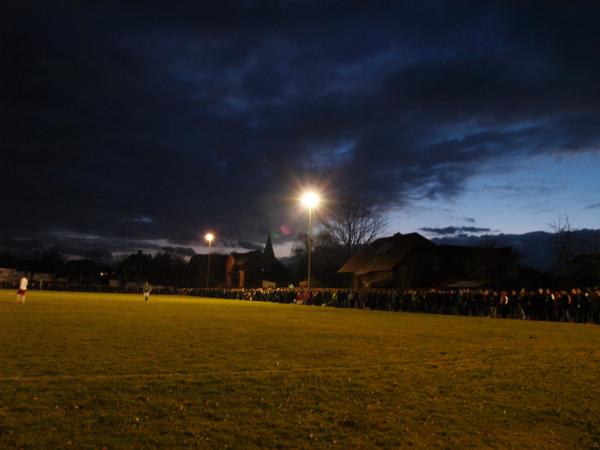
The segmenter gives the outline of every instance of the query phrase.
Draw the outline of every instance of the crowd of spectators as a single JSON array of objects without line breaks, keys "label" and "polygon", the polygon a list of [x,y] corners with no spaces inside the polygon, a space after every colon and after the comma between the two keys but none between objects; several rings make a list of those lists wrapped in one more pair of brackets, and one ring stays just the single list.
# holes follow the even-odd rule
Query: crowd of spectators
[{"label": "crowd of spectators", "polygon": [[[600,324],[600,288],[588,289],[575,288],[568,290],[547,289],[527,290],[459,289],[412,289],[408,290],[388,289],[363,289],[359,290],[343,289],[267,288],[239,289],[207,288],[184,288],[152,286],[152,294],[200,296],[216,298],[322,306],[389,311],[521,319]],[[139,287],[113,288],[97,286],[71,286],[59,288],[62,290],[136,293],[142,291]],[[57,287],[47,286],[51,289]]]},{"label": "crowd of spectators", "polygon": [[256,289],[197,289],[189,291],[190,295],[252,301],[261,301],[347,308],[470,316],[539,320],[563,322],[592,323],[600,324],[600,288],[588,289],[554,290],[546,289],[530,290],[452,289],[417,289],[405,290],[381,289],[359,290],[334,289],[270,288]]}]

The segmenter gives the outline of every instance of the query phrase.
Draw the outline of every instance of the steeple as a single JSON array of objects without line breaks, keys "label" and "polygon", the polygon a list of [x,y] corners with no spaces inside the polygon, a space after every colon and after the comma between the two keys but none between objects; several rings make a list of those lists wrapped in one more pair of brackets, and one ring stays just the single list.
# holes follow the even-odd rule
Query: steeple
[{"label": "steeple", "polygon": [[275,259],[272,243],[270,234],[269,234],[267,239],[263,253],[263,257],[267,259]]}]

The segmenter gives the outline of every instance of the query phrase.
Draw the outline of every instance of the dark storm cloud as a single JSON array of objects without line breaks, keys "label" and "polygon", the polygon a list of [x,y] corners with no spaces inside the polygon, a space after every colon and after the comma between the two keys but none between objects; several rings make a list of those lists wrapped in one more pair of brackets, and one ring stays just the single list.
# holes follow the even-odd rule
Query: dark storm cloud
[{"label": "dark storm cloud", "polygon": [[265,245],[262,245],[247,241],[238,241],[236,247],[240,247],[241,249],[248,250],[263,250],[264,246]]},{"label": "dark storm cloud", "polygon": [[28,256],[43,252],[47,250],[47,248],[44,243],[38,240],[25,238],[10,238],[1,240],[0,241],[0,251],[4,251],[19,254],[23,254]]},{"label": "dark storm cloud", "polygon": [[166,246],[161,249],[161,251],[168,253],[169,253],[182,257],[191,257],[195,255],[196,255],[196,253],[192,248],[188,247],[178,247]]},{"label": "dark storm cloud", "polygon": [[448,236],[464,234],[473,234],[488,233],[492,231],[490,228],[475,227],[467,226],[462,226],[458,227],[454,226],[449,226],[445,227],[424,227],[419,229],[425,232],[431,234],[439,236]]},{"label": "dark storm cloud", "polygon": [[[475,7],[457,2],[431,2],[417,7],[369,2],[250,2],[180,3],[171,8],[151,2],[138,7],[115,3],[53,5],[43,3],[5,7],[1,26],[4,73],[1,95],[0,186],[4,195],[3,210],[19,219],[0,222],[0,235],[72,247],[82,245],[115,252],[140,247],[160,250],[165,241],[177,246],[201,245],[204,230],[213,228],[221,239],[262,243],[266,229],[290,228],[294,237],[293,199],[298,182],[321,181],[332,198],[355,196],[381,208],[403,206],[418,198],[453,197],[461,193],[468,179],[498,164],[537,155],[597,151],[600,142],[599,9],[594,3],[573,2],[556,8],[546,2],[488,3]],[[76,236],[93,235],[92,242]]]}]

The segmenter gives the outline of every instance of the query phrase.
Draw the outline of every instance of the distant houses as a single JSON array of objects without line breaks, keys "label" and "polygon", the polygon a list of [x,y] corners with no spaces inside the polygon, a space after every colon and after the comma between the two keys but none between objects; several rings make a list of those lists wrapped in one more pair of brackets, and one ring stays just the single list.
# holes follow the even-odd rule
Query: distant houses
[{"label": "distant houses", "polygon": [[227,258],[225,265],[225,287],[230,288],[246,288],[275,287],[285,285],[289,282],[289,275],[287,270],[283,264],[275,257],[272,244],[271,237],[269,236],[263,250],[258,250],[242,253],[231,253]]},{"label": "distant houses", "polygon": [[287,286],[290,280],[286,267],[275,257],[270,235],[263,250],[256,250],[245,252],[235,252],[228,254],[213,253],[209,254],[197,254],[191,257],[187,265],[183,266],[180,260],[163,255],[156,257],[139,252],[131,255],[121,262],[116,272],[116,278],[110,281],[109,286],[113,288],[120,288],[124,287],[131,290],[140,287],[146,279],[150,279],[153,283],[166,286],[175,282],[175,287],[220,288],[251,288]]},{"label": "distant houses", "polygon": [[417,233],[402,234],[398,233],[392,236],[378,239],[354,255],[339,269],[339,273],[348,273],[352,275],[352,288],[373,287],[396,287],[403,288],[430,287],[443,285],[474,286],[488,284],[494,286],[507,284],[516,274],[516,262],[511,247],[489,248],[443,245],[438,245]]},{"label": "distant houses", "polygon": [[[192,285],[197,287],[204,288],[208,285],[210,287],[223,287],[225,283],[225,266],[228,256],[228,255],[217,253],[211,253],[210,258],[210,271],[208,267],[208,254],[197,254],[191,257],[189,264],[189,279],[192,280]],[[210,279],[207,284],[207,275]]]},{"label": "distant houses", "polygon": [[41,289],[45,288],[52,288],[56,286],[56,274],[40,272],[33,273],[29,275],[24,271],[19,271],[14,268],[0,268],[0,287],[15,287],[23,275],[27,275],[29,280],[29,286]]},{"label": "distant houses", "polygon": [[[510,247],[480,247],[438,244],[417,233],[398,234],[380,238],[360,250],[339,267],[339,260],[327,259],[328,254],[322,253],[318,256],[329,264],[313,265],[313,273],[316,279],[326,269],[346,276],[332,281],[326,287],[379,288],[392,287],[402,289],[440,287],[462,288],[485,286],[496,288],[519,287],[535,287],[559,284],[562,280],[517,265],[517,257]],[[244,252],[197,254],[188,259],[175,252],[165,251],[152,255],[139,252],[128,255],[115,267],[100,266],[91,260],[69,260],[52,272],[35,262],[15,264],[16,269],[7,265],[0,269],[0,286],[14,287],[26,267],[32,289],[46,288],[77,289],[139,290],[146,280],[156,286],[180,288],[241,288],[282,287],[299,281],[290,272],[275,256],[270,235],[262,249]],[[576,283],[585,286],[596,286],[600,284],[600,254],[592,253],[577,256],[572,262],[562,284]]]},{"label": "distant houses", "polygon": [[16,269],[12,268],[0,268],[0,286],[11,286],[17,283],[20,273]]}]

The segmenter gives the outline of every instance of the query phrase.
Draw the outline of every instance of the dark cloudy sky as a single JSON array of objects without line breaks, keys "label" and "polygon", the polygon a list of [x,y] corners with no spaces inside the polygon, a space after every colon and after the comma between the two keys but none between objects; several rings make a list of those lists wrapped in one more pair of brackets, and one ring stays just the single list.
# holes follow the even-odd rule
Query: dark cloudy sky
[{"label": "dark cloudy sky", "polygon": [[317,184],[331,203],[342,197],[358,198],[383,209],[390,220],[389,232],[420,231],[430,236],[448,232],[523,232],[544,229],[561,214],[568,214],[575,227],[599,227],[600,219],[600,2],[435,2],[318,1],[254,2],[138,2],[134,7],[122,2],[27,2],[10,0],[1,7],[0,184],[2,196],[0,246],[5,249],[55,246],[72,254],[102,255],[111,252],[179,246],[201,250],[201,237],[208,228],[217,232],[221,246],[248,248],[274,230],[280,255],[306,221],[295,199],[303,185]]}]

